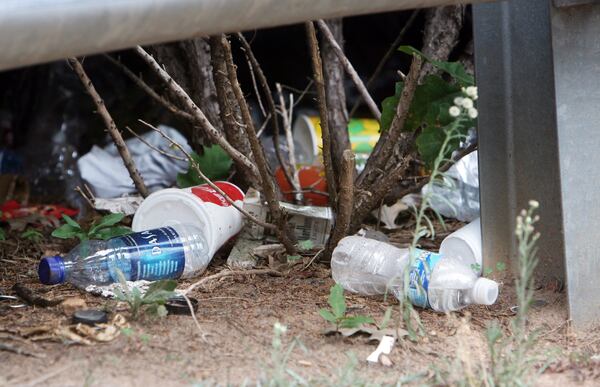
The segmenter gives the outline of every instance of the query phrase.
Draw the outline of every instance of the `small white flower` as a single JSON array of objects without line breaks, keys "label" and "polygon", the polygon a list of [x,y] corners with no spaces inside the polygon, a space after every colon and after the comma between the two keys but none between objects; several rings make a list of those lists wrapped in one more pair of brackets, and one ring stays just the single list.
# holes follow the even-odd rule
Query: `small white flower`
[{"label": "small white flower", "polygon": [[462,101],[462,105],[465,109],[469,109],[473,108],[474,104],[472,99],[468,98],[464,98]]},{"label": "small white flower", "polygon": [[474,119],[478,117],[478,110],[475,108],[469,108],[468,111],[468,116],[472,119]]},{"label": "small white flower", "polygon": [[462,103],[464,99],[463,97],[455,97],[453,101],[455,105],[460,107],[461,105],[462,107]]},{"label": "small white flower", "polygon": [[274,325],[274,331],[278,334],[283,334],[287,331],[287,327],[284,325],[278,322],[277,321]]},{"label": "small white flower", "polygon": [[466,88],[465,93],[470,97],[474,99],[476,99],[478,96],[478,90],[476,86],[470,86]]},{"label": "small white flower", "polygon": [[529,202],[529,206],[534,209],[538,208],[539,206],[539,202],[535,200],[530,200]]},{"label": "small white flower", "polygon": [[449,112],[450,116],[454,117],[458,117],[459,116],[461,112],[460,108],[456,106],[453,106],[449,108]]}]

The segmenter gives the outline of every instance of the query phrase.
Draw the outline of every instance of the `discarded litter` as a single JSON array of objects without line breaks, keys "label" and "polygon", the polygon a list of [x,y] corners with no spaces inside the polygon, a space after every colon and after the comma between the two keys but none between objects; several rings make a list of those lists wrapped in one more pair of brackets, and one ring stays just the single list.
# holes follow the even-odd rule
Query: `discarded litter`
[{"label": "discarded litter", "polygon": [[127,280],[147,280],[152,281],[173,278],[187,277],[204,271],[210,262],[209,248],[203,229],[195,225],[178,224],[172,226],[143,231],[103,241],[95,240],[84,241],[64,257],[56,256],[42,258],[38,268],[39,279],[44,284],[50,285],[67,282],[84,289],[89,285],[106,285],[118,281],[119,270]]},{"label": "discarded litter", "polygon": [[[470,304],[492,305],[498,297],[498,284],[491,280],[479,277],[474,270],[459,259],[416,249],[414,261],[408,276],[408,297],[415,306],[429,307],[437,311],[444,312],[458,310]],[[409,264],[409,249],[401,249],[382,242],[357,236],[350,236],[341,240],[333,253],[331,262],[333,279],[347,290],[366,295],[384,294],[388,288],[399,299],[403,297],[404,289],[404,272]]]},{"label": "discarded litter", "polygon": [[98,309],[85,309],[79,310],[74,312],[72,318],[73,323],[76,324],[80,323],[93,326],[96,324],[107,323],[108,319],[108,316],[106,312]]},{"label": "discarded litter", "polygon": [[127,215],[133,215],[137,210],[141,204],[144,199],[140,196],[127,196],[129,197],[109,198],[111,199],[99,198],[95,198],[93,203],[96,210],[109,212],[110,213],[121,213]]},{"label": "discarded litter", "polygon": [[[186,171],[188,164],[188,160],[178,160],[150,149],[147,144],[159,149],[165,153],[183,157],[183,153],[170,147],[170,142],[163,138],[160,133],[152,131],[141,136],[144,142],[138,138],[133,138],[126,141],[126,145],[139,172],[148,188],[152,191],[170,186],[174,184],[178,173]],[[103,198],[112,198],[135,192],[135,187],[114,143],[104,148],[94,146],[91,151],[80,158],[77,163],[82,178],[89,183],[96,196]],[[186,151],[192,152],[184,136],[175,129],[167,126],[161,125],[159,129],[184,147]]]},{"label": "discarded litter", "polygon": [[394,346],[396,338],[392,336],[383,336],[376,350],[369,355],[366,360],[370,363],[380,363],[385,366],[390,366],[393,364],[388,363],[389,358],[383,357],[390,354]]},{"label": "discarded litter", "polygon": [[[166,189],[153,193],[142,202],[133,218],[132,227],[133,231],[140,231],[154,229],[167,226],[188,224],[197,227],[202,233],[207,243],[208,249],[207,254],[211,258],[224,243],[241,231],[243,224],[243,215],[214,189],[207,184],[183,189],[173,188]],[[215,182],[214,184],[219,188],[240,207],[243,205],[244,193],[236,186],[228,182]]]},{"label": "discarded litter", "polygon": [[193,311],[196,312],[198,307],[198,300],[189,297],[187,298],[181,295],[177,295],[168,299],[164,305],[169,313],[169,314],[182,315],[190,315],[191,313],[190,308],[187,301],[188,299],[192,307]]},{"label": "discarded litter", "polygon": [[460,260],[465,264],[481,275],[482,271],[482,244],[480,218],[477,218],[472,222],[447,236],[441,243],[439,252],[442,256],[455,258]]},{"label": "discarded litter", "polygon": [[[300,206],[284,202],[280,202],[281,207],[289,214],[288,223],[298,241],[305,241],[310,240],[314,247],[321,247],[325,245],[329,236],[333,223],[333,213],[330,207]],[[269,214],[267,205],[263,202],[258,191],[251,189],[248,192],[244,201],[244,209],[261,221],[269,221]],[[249,237],[256,239],[262,239],[268,235],[263,227],[254,223],[247,223]]]},{"label": "discarded litter", "polygon": [[445,173],[442,181],[435,181],[431,184],[426,185],[423,189],[423,194],[430,190],[436,194],[431,197],[431,207],[437,212],[447,217],[455,218],[462,221],[472,221],[480,216],[479,187],[478,158],[478,151],[473,151],[459,160]]}]

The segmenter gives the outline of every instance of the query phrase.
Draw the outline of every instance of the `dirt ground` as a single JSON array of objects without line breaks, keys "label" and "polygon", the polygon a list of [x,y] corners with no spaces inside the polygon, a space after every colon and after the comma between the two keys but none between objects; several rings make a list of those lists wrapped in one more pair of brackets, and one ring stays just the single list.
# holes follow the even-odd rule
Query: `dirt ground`
[{"label": "dirt ground", "polygon": [[[0,300],[0,375],[0,385],[95,386],[156,386],[253,384],[272,369],[271,353],[274,323],[279,322],[289,327],[282,341],[287,348],[295,339],[299,343],[291,353],[286,367],[316,385],[377,385],[394,384],[404,376],[418,385],[431,384],[434,367],[442,368],[462,353],[459,349],[467,343],[476,359],[483,355],[486,348],[484,332],[488,323],[495,320],[506,328],[515,312],[510,309],[515,303],[513,279],[504,274],[498,274],[501,281],[500,300],[491,307],[473,306],[450,317],[427,310],[419,310],[427,335],[414,342],[402,338],[391,353],[392,366],[367,365],[365,358],[377,347],[364,336],[344,337],[322,335],[327,325],[317,312],[327,305],[328,290],[333,284],[328,266],[318,263],[305,270],[298,264],[281,277],[267,275],[226,277],[209,283],[189,295],[200,301],[197,316],[202,333],[190,316],[170,315],[162,319],[144,318],[138,321],[128,321],[130,327],[113,340],[105,343],[80,344],[47,332],[70,325],[70,316],[63,306],[11,308]],[[529,326],[542,332],[538,349],[552,351],[556,356],[537,381],[536,385],[600,385],[600,363],[595,363],[593,355],[600,353],[600,335],[593,329],[584,334],[574,332],[568,324],[564,292],[551,286],[537,290]],[[37,262],[42,253],[67,248],[47,241],[40,244],[27,241],[10,239],[0,243],[0,292],[11,295],[13,286],[17,281],[47,299],[83,298],[89,307],[106,308],[129,319],[128,311],[114,301],[83,293],[69,285],[45,287],[37,283]],[[393,322],[400,323],[399,309],[394,298],[364,297],[346,294],[351,313],[371,316],[379,322],[389,306],[394,306]],[[400,245],[408,243],[410,224],[405,229],[391,234],[391,240]],[[214,260],[206,276],[224,269],[223,258]],[[440,233],[437,242],[427,242],[424,246],[433,248],[446,233]],[[194,280],[181,283],[182,289]],[[451,223],[451,229],[460,225]]]}]

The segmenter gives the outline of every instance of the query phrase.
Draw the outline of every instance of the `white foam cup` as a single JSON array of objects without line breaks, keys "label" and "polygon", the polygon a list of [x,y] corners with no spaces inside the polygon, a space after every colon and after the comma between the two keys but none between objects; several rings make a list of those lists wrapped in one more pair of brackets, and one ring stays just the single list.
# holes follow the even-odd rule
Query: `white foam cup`
[{"label": "white foam cup", "polygon": [[447,236],[441,243],[439,252],[443,256],[459,259],[468,265],[478,265],[479,270],[478,274],[482,274],[482,244],[480,218],[477,219]]},{"label": "white foam cup", "polygon": [[[214,189],[207,184],[183,189],[173,188],[164,189],[153,193],[144,200],[133,217],[132,228],[135,232],[179,224],[191,224],[196,225],[204,230],[206,239],[209,245],[209,254],[211,258],[224,243],[241,231],[243,224],[242,214]],[[214,182],[217,186],[239,206],[243,206],[244,193],[236,186],[228,182]]]}]

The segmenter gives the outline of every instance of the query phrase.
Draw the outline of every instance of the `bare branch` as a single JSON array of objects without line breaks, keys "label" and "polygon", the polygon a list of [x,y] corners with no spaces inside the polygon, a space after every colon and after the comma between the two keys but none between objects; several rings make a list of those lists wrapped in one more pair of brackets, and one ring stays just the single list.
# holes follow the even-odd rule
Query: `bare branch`
[{"label": "bare branch", "polygon": [[[377,78],[383,69],[385,65],[389,60],[393,54],[397,52],[397,49],[404,38],[407,31],[411,28],[420,12],[420,10],[418,9],[413,11],[410,17],[405,24],[394,41],[391,45],[378,64],[376,68],[368,80],[366,84],[367,90]],[[360,100],[357,100],[349,113],[349,117],[353,117],[360,104]]]},{"label": "bare branch", "polygon": [[331,140],[328,119],[328,114],[325,88],[323,74],[323,70],[315,28],[312,22],[305,23],[315,83],[317,90],[317,100],[319,108],[321,130],[322,134],[323,150],[323,160],[326,176],[328,190],[330,197],[330,205],[335,208],[337,201],[337,186],[336,178],[334,173],[331,152]]},{"label": "bare branch", "polygon": [[355,156],[351,150],[345,150],[343,154],[343,158],[342,168],[339,185],[338,207],[337,208],[335,225],[328,242],[327,248],[322,256],[327,259],[330,257],[331,253],[338,243],[348,232],[354,208],[354,183],[355,161]]},{"label": "bare branch", "polygon": [[273,125],[273,140],[276,156],[279,162],[285,177],[290,186],[298,188],[294,184],[293,174],[290,172],[290,168],[295,170],[295,164],[291,165],[289,169],[282,155],[279,144],[280,144],[279,134],[280,134],[279,122],[277,118],[276,107],[268,82],[261,67],[252,50],[250,45],[241,33],[237,33],[236,35],[243,47],[247,59],[251,65],[251,69],[253,68],[257,75],[267,102],[267,106],[270,112]]},{"label": "bare branch", "polygon": [[294,255],[296,251],[295,243],[284,213],[277,199],[275,184],[272,177],[269,172],[267,162],[261,145],[256,133],[250,112],[237,78],[237,70],[232,58],[231,47],[226,38],[224,46],[225,61],[227,65],[228,76],[235,95],[242,112],[242,116],[245,122],[245,128],[260,175],[263,192],[267,201],[271,215],[278,227],[275,231],[279,239],[290,255]]},{"label": "bare branch", "polygon": [[144,198],[148,196],[149,192],[142,178],[137,169],[129,151],[115,123],[107,109],[102,99],[94,87],[92,82],[86,73],[80,62],[75,58],[69,58],[68,60],[87,92],[91,96],[99,114],[103,120],[107,130],[111,137],[137,190]]},{"label": "bare branch", "polygon": [[414,56],[396,111],[396,113],[388,130],[382,133],[373,151],[370,156],[364,169],[357,179],[357,186],[363,189],[368,189],[375,179],[379,171],[383,170],[400,138],[404,124],[408,115],[417,85],[422,63],[421,58]]},{"label": "bare branch", "polygon": [[167,85],[180,100],[189,112],[194,117],[194,121],[203,128],[210,139],[222,147],[225,152],[235,161],[243,165],[254,174],[258,177],[258,170],[251,160],[232,146],[210,122],[196,104],[192,100],[182,87],[174,81],[171,77],[158,63],[154,58],[141,47],[137,46],[135,50],[138,54],[150,67]]},{"label": "bare branch", "polygon": [[132,71],[119,61],[107,54],[103,54],[104,57],[116,66],[120,68],[123,73],[129,78],[139,87],[168,110],[174,114],[184,119],[189,121],[193,121],[193,117],[188,113],[184,111],[177,107],[166,99],[161,96],[138,76],[132,72]]},{"label": "bare branch", "polygon": [[126,126],[126,129],[135,137],[151,149],[169,158],[180,161],[187,161],[188,159],[184,157],[178,156],[167,152],[158,148],[151,144],[147,141],[141,136],[131,129],[130,127]]},{"label": "bare branch", "polygon": [[[289,114],[286,105],[280,83],[276,83],[276,87],[280,103],[280,110],[283,121],[283,125],[286,136],[286,142],[288,147],[289,163],[292,170],[292,178],[293,178],[291,186],[294,191],[299,191],[301,188],[295,156],[295,148],[292,133],[292,125],[293,103],[290,103],[290,109]],[[300,201],[303,196],[299,193]],[[292,94],[290,94],[290,98],[292,98]]]},{"label": "bare branch", "polygon": [[369,108],[374,117],[379,121],[381,118],[381,113],[378,108],[377,105],[372,98],[360,77],[352,65],[335,39],[327,24],[322,20],[318,20],[317,24],[327,40],[334,50],[348,74],[355,84],[359,92]]},{"label": "bare branch", "polygon": [[140,119],[138,121],[159,134],[182,152],[188,159],[191,165],[201,178],[205,180],[209,186],[222,196],[225,200],[250,220],[258,225],[271,230],[277,230],[278,228],[273,224],[262,222],[246,211],[241,207],[223,191],[210,180],[201,170],[197,163],[185,149],[183,146],[175,141],[169,136],[159,129],[152,125]]}]

